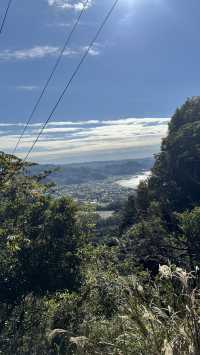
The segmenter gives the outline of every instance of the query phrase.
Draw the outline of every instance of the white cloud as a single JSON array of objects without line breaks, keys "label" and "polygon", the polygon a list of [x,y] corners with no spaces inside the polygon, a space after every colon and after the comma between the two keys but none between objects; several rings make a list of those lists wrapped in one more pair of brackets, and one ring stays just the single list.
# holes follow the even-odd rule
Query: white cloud
[{"label": "white cloud", "polygon": [[18,60],[38,59],[39,59],[57,54],[59,49],[58,47],[50,46],[35,46],[35,47],[24,49],[10,50],[8,49],[0,51],[0,60],[13,60],[11,59]]},{"label": "white cloud", "polygon": [[[4,128],[8,127],[12,128],[13,127],[25,127],[25,123],[19,122],[17,123],[0,123],[0,127],[4,127]],[[35,123],[28,126],[32,127],[41,127],[42,124],[40,123]]]},{"label": "white cloud", "polygon": [[69,23],[65,22],[67,23],[62,22],[58,22],[56,23],[49,23],[45,26],[52,28],[56,27],[67,28],[72,26],[73,24],[74,23]]},{"label": "white cloud", "polygon": [[166,118],[165,120],[162,118],[150,118],[146,117],[146,118],[124,118],[116,120],[110,120],[102,121],[103,124],[108,125],[119,125],[124,124],[128,125],[132,124],[137,125],[144,124],[149,123],[147,124],[152,124],[156,122],[157,124],[164,123],[164,124],[168,122],[169,120],[169,118]]},{"label": "white cloud", "polygon": [[[73,122],[50,122],[44,131],[44,135],[40,137],[35,149],[31,155],[32,160],[40,162],[61,162],[83,160],[95,160],[95,157],[99,156],[107,158],[108,154],[110,158],[117,159],[123,151],[124,157],[130,156],[131,152],[135,152],[133,158],[140,155],[149,156],[153,153],[157,153],[162,139],[167,133],[169,118],[123,118],[115,120],[109,120],[105,121],[93,120]],[[17,129],[17,124],[13,127],[8,128],[5,122],[5,134],[1,135],[0,146],[0,150],[4,150],[10,152],[12,147],[14,146],[21,131],[20,126]],[[40,128],[43,124],[37,123],[31,125],[20,145],[19,155],[23,157],[24,152],[27,151],[37,134],[36,125]]]},{"label": "white cloud", "polygon": [[[65,56],[73,56],[80,55],[84,53],[88,50],[88,46],[81,46],[73,49],[71,48],[67,48],[63,54]],[[97,56],[101,54],[101,53],[103,46],[98,43],[94,43],[93,47],[89,50],[89,55],[93,56]]]},{"label": "white cloud", "polygon": [[[58,55],[60,52],[60,48],[57,46],[50,46],[46,45],[48,46],[36,46],[31,48],[23,49],[10,50],[8,49],[0,51],[0,60],[25,60],[42,59],[46,57]],[[69,57],[77,56],[82,54],[86,51],[88,47],[86,46],[78,46],[80,47],[71,48],[67,48],[64,52],[63,56],[71,56]],[[102,47],[99,43],[95,43],[93,47],[89,50],[89,55],[94,56],[100,55]]]},{"label": "white cloud", "polygon": [[39,86],[37,86],[31,85],[33,86],[29,85],[20,85],[16,87],[17,90],[28,91],[34,91],[39,89]]},{"label": "white cloud", "polygon": [[[96,43],[93,47],[89,49],[89,54],[92,56],[97,56],[101,54],[101,47],[100,45]],[[82,52],[83,52],[87,51],[89,47],[88,46],[84,46],[81,48]]]},{"label": "white cloud", "polygon": [[[49,122],[47,126],[47,127],[51,127],[52,126],[56,127],[63,126],[61,127],[70,126],[80,126],[95,125],[99,123],[101,123],[101,121],[97,120],[89,120],[87,121],[57,121]],[[0,123],[0,127],[25,127],[26,125],[26,124],[21,122],[13,123],[9,123],[3,122],[5,123]],[[43,124],[41,123],[31,123],[33,124],[29,124],[30,129],[31,128],[36,127],[42,127]]]},{"label": "white cloud", "polygon": [[83,0],[75,1],[75,2],[71,0],[48,0],[49,7],[50,6],[55,6],[62,9],[69,10],[82,11],[83,8],[86,4],[86,9],[92,6],[94,0]]},{"label": "white cloud", "polygon": [[79,126],[83,126],[90,125],[94,124],[94,125],[99,123],[102,121],[96,120],[90,120],[86,121],[73,121],[75,122],[69,121],[59,121],[51,122],[47,125],[50,126],[77,126],[75,125]]},{"label": "white cloud", "polygon": [[53,127],[51,128],[45,128],[43,132],[45,134],[63,133],[67,133],[76,132],[80,130],[81,129],[74,128],[68,127],[70,128],[62,127]]},{"label": "white cloud", "polygon": [[[65,29],[71,27],[75,24],[75,21],[70,21],[72,22],[61,22],[47,23],[46,26],[52,28],[58,28]],[[99,23],[94,21],[90,21],[86,20],[88,21],[81,21],[79,22],[79,26],[90,27],[96,27],[98,24]]]}]

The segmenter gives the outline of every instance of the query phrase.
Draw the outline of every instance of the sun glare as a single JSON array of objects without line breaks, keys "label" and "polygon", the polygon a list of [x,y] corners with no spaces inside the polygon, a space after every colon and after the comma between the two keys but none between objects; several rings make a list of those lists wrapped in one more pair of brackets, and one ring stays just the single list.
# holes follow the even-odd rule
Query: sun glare
[{"label": "sun glare", "polygon": [[134,4],[137,0],[123,0],[123,2],[124,4],[129,6],[133,6]]}]

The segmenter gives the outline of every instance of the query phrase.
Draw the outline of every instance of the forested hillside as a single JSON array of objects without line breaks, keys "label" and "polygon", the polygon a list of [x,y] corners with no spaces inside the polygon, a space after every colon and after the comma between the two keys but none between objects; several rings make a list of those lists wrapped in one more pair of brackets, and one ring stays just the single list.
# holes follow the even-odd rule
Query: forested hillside
[{"label": "forested hillside", "polygon": [[26,176],[27,167],[18,158],[0,153],[0,220],[0,353],[7,355],[17,354],[50,355],[86,354],[151,355],[200,355],[200,179],[200,97],[193,97],[176,111],[170,122],[168,136],[163,140],[160,153],[156,157],[151,177],[139,185],[136,195],[130,197],[121,213],[121,218],[118,235],[109,235],[94,244],[96,229],[94,212],[89,205],[80,207],[70,198],[52,198],[48,185],[42,185],[44,176]]},{"label": "forested hillside", "polygon": [[30,170],[33,175],[38,174],[45,171],[52,171],[48,179],[60,186],[64,185],[79,184],[87,182],[99,181],[104,180],[111,177],[127,176],[139,173],[144,170],[148,170],[152,167],[153,163],[153,158],[145,158],[143,159],[139,159],[116,161],[99,162],[81,163],[77,164],[57,165],[36,165],[32,166]]}]

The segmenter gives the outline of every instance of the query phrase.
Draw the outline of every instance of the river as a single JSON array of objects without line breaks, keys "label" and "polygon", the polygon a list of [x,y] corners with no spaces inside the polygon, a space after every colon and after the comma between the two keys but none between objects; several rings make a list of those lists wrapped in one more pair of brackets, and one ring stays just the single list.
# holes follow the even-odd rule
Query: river
[{"label": "river", "polygon": [[151,172],[150,171],[146,171],[140,174],[137,174],[127,179],[120,180],[116,181],[116,183],[123,187],[135,189],[137,188],[140,182],[141,181],[145,179],[150,176]]}]

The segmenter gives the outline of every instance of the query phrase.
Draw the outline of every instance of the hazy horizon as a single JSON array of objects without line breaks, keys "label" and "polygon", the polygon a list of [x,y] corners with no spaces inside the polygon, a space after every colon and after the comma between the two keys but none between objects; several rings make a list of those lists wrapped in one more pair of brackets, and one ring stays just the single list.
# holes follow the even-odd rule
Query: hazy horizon
[{"label": "hazy horizon", "polygon": [[[167,131],[169,118],[123,118],[114,120],[94,120],[70,122],[71,121],[59,122],[53,121],[48,124],[31,155],[31,160],[40,163],[58,163],[60,164],[98,161],[132,159],[150,157],[159,151],[160,147],[161,139],[166,135]],[[21,132],[24,127],[24,123],[0,123],[1,148],[8,153],[12,153],[12,147],[14,147]],[[22,158],[41,129],[42,123],[34,123],[29,126],[17,151],[16,155]]]}]

